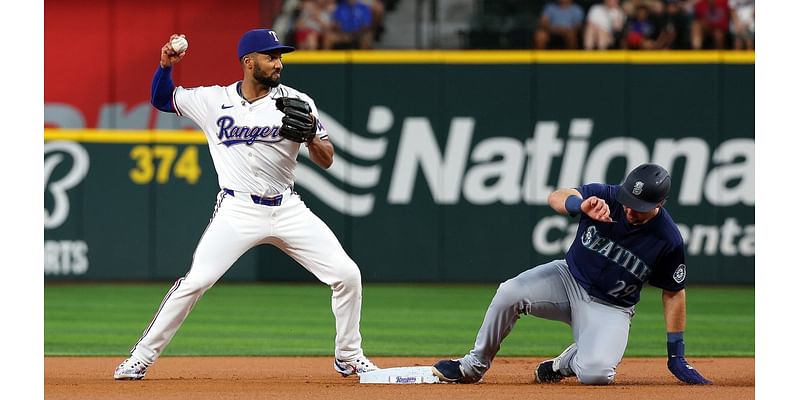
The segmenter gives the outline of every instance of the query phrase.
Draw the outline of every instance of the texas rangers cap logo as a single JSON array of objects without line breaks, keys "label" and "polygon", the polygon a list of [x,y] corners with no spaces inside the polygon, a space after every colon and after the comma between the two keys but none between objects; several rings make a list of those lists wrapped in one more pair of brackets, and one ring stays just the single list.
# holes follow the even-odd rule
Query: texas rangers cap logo
[{"label": "texas rangers cap logo", "polygon": [[680,264],[673,274],[673,279],[674,279],[676,283],[681,283],[685,280],[686,274],[686,268],[685,264]]},{"label": "texas rangers cap logo", "polygon": [[640,181],[636,181],[638,182],[635,182],[632,192],[633,194],[637,196],[641,195],[641,194],[643,190],[644,183]]}]

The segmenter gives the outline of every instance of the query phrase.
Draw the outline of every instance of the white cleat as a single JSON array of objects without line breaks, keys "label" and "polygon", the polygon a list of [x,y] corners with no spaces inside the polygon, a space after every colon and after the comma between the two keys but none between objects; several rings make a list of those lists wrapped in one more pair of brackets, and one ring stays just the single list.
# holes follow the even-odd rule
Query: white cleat
[{"label": "white cleat", "polygon": [[363,355],[352,360],[347,361],[336,359],[334,361],[334,369],[344,377],[350,376],[355,374],[359,374],[372,371],[379,369],[375,364],[370,361],[367,357]]},{"label": "white cleat", "polygon": [[130,357],[122,362],[116,369],[114,373],[114,380],[139,380],[143,379],[147,371],[148,366],[143,362],[133,357]]}]

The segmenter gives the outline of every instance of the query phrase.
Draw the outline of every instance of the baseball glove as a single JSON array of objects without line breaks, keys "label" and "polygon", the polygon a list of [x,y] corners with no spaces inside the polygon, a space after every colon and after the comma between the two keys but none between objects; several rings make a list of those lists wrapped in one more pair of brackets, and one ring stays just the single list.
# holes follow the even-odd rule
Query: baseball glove
[{"label": "baseball glove", "polygon": [[276,107],[286,115],[282,119],[282,125],[279,132],[281,136],[289,140],[300,143],[311,141],[315,135],[317,130],[316,118],[311,113],[311,106],[303,100],[298,98],[282,97],[276,100]]}]

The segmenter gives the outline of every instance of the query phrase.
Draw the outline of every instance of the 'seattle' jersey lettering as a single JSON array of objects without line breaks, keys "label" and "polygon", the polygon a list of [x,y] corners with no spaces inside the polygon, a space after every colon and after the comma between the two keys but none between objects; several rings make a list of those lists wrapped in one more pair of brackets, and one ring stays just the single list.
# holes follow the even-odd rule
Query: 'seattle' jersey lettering
[{"label": "'seattle' jersey lettering", "polygon": [[[270,195],[281,193],[294,185],[294,173],[301,144],[283,138],[279,133],[284,115],[275,105],[275,99],[283,96],[300,98],[310,105],[312,112],[319,121],[316,105],[309,96],[283,84],[272,89],[269,95],[250,103],[244,100],[237,89],[239,81],[225,87],[215,86],[189,88],[177,87],[172,96],[177,115],[188,117],[202,129],[208,142],[210,152],[218,177],[220,187],[253,194]],[[317,135],[323,139],[327,138],[327,133],[322,123],[317,123]]]},{"label": "'seattle' jersey lettering", "polygon": [[643,225],[632,225],[627,222],[622,205],[616,201],[616,194],[621,189],[619,185],[589,184],[577,188],[584,199],[594,195],[603,199],[609,206],[613,223],[598,222],[581,213],[577,236],[566,255],[570,271],[579,283],[592,296],[616,305],[628,307],[638,303],[643,283],[648,282],[653,286],[672,291],[684,289],[685,267],[685,256],[682,237],[667,210],[662,208],[654,218]]},{"label": "'seattle' jersey lettering", "polygon": [[640,281],[644,282],[650,274],[650,269],[643,261],[628,250],[618,245],[613,241],[598,234],[596,226],[590,225],[580,239],[585,248],[596,252],[611,260],[637,277]]}]

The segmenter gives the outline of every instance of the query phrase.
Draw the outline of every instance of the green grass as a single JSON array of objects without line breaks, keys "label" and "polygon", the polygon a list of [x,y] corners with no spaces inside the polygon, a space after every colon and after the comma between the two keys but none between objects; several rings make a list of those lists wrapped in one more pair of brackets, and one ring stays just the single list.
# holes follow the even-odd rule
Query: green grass
[{"label": "green grass", "polygon": [[[198,303],[166,350],[164,355],[332,355],[335,332],[330,303],[330,289],[321,284],[242,284],[220,283],[207,292]],[[368,284],[364,286],[361,330],[364,350],[371,356],[461,356],[469,350],[497,285]],[[170,286],[167,282],[148,284],[50,284],[45,286],[45,355],[124,355],[138,339]],[[692,356],[755,356],[755,288],[693,287],[687,290],[687,355]],[[571,342],[570,328],[562,323],[524,316],[504,342],[499,356],[550,356],[558,353]],[[663,356],[665,352],[664,323],[659,290],[649,288],[644,291],[631,327],[627,356]]]}]

